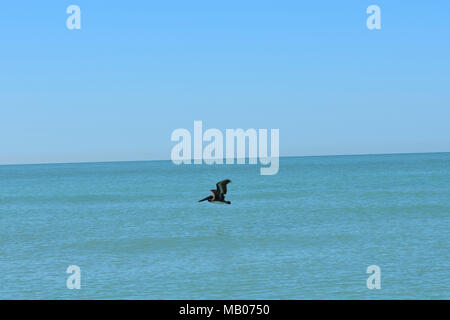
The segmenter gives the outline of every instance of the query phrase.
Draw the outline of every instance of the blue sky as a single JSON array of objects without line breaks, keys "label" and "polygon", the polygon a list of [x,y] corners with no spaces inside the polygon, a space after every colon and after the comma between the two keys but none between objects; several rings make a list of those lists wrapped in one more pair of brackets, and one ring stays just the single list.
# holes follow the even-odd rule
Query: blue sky
[{"label": "blue sky", "polygon": [[[178,127],[193,130],[193,120],[202,120],[205,129],[210,128],[280,128],[280,155],[308,155],[450,151],[450,1],[443,1],[313,1],[114,1],[18,1],[4,2],[0,9],[0,164],[27,163],[169,159],[174,143],[170,141],[171,132]],[[372,4],[380,5],[382,30],[371,31],[366,28],[366,8]],[[66,9],[71,3],[81,7],[81,30],[68,30]]]}]

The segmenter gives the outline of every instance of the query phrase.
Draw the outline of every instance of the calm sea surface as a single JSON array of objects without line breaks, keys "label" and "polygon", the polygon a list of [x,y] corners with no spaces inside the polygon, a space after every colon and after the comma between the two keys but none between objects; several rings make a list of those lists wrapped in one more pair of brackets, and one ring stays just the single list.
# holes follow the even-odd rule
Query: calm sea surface
[{"label": "calm sea surface", "polygon": [[[450,298],[450,153],[425,154],[280,158],[280,172],[273,176],[260,176],[259,165],[175,165],[168,161],[41,165],[0,166],[0,299],[331,299]],[[232,180],[227,198],[233,203],[229,206],[198,203],[218,181],[227,178]],[[81,290],[66,289],[66,269],[70,264],[81,267]],[[381,290],[368,290],[366,268],[377,264],[381,269]]]}]

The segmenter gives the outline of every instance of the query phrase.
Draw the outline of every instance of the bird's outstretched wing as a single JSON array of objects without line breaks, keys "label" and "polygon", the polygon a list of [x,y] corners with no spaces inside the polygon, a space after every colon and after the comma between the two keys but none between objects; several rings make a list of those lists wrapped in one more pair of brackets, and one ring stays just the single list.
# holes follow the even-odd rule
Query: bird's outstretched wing
[{"label": "bird's outstretched wing", "polygon": [[224,195],[227,193],[227,184],[231,182],[232,181],[228,179],[220,181],[216,184],[217,190],[220,193]]}]

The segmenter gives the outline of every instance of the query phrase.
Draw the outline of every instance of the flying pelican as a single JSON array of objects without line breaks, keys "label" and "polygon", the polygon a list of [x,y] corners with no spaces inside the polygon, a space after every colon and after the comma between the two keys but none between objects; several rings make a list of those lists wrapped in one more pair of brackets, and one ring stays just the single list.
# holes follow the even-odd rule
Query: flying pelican
[{"label": "flying pelican", "polygon": [[200,200],[197,202],[201,202],[206,200],[209,202],[214,203],[227,204],[231,204],[231,202],[225,200],[225,195],[227,192],[227,184],[231,182],[232,181],[228,179],[220,181],[216,185],[216,190],[211,190],[209,191],[213,194]]}]

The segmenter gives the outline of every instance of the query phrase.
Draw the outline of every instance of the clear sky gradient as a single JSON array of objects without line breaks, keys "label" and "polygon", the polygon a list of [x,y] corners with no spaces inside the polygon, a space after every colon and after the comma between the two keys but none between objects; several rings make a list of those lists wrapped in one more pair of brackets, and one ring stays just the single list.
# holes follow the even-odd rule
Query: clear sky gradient
[{"label": "clear sky gradient", "polygon": [[[174,142],[169,141],[172,131],[177,128],[193,129],[193,120],[202,120],[205,128],[256,128],[280,128],[280,152],[281,156],[306,155],[416,152],[450,152],[450,1],[323,1],[253,1],[247,0],[207,1],[163,0],[139,1],[26,1],[18,0],[3,2],[0,9],[0,164],[25,163],[169,159]],[[366,9],[371,3],[381,7],[382,30],[371,31],[366,28]],[[81,7],[81,30],[68,30],[66,8],[73,3]]]}]

